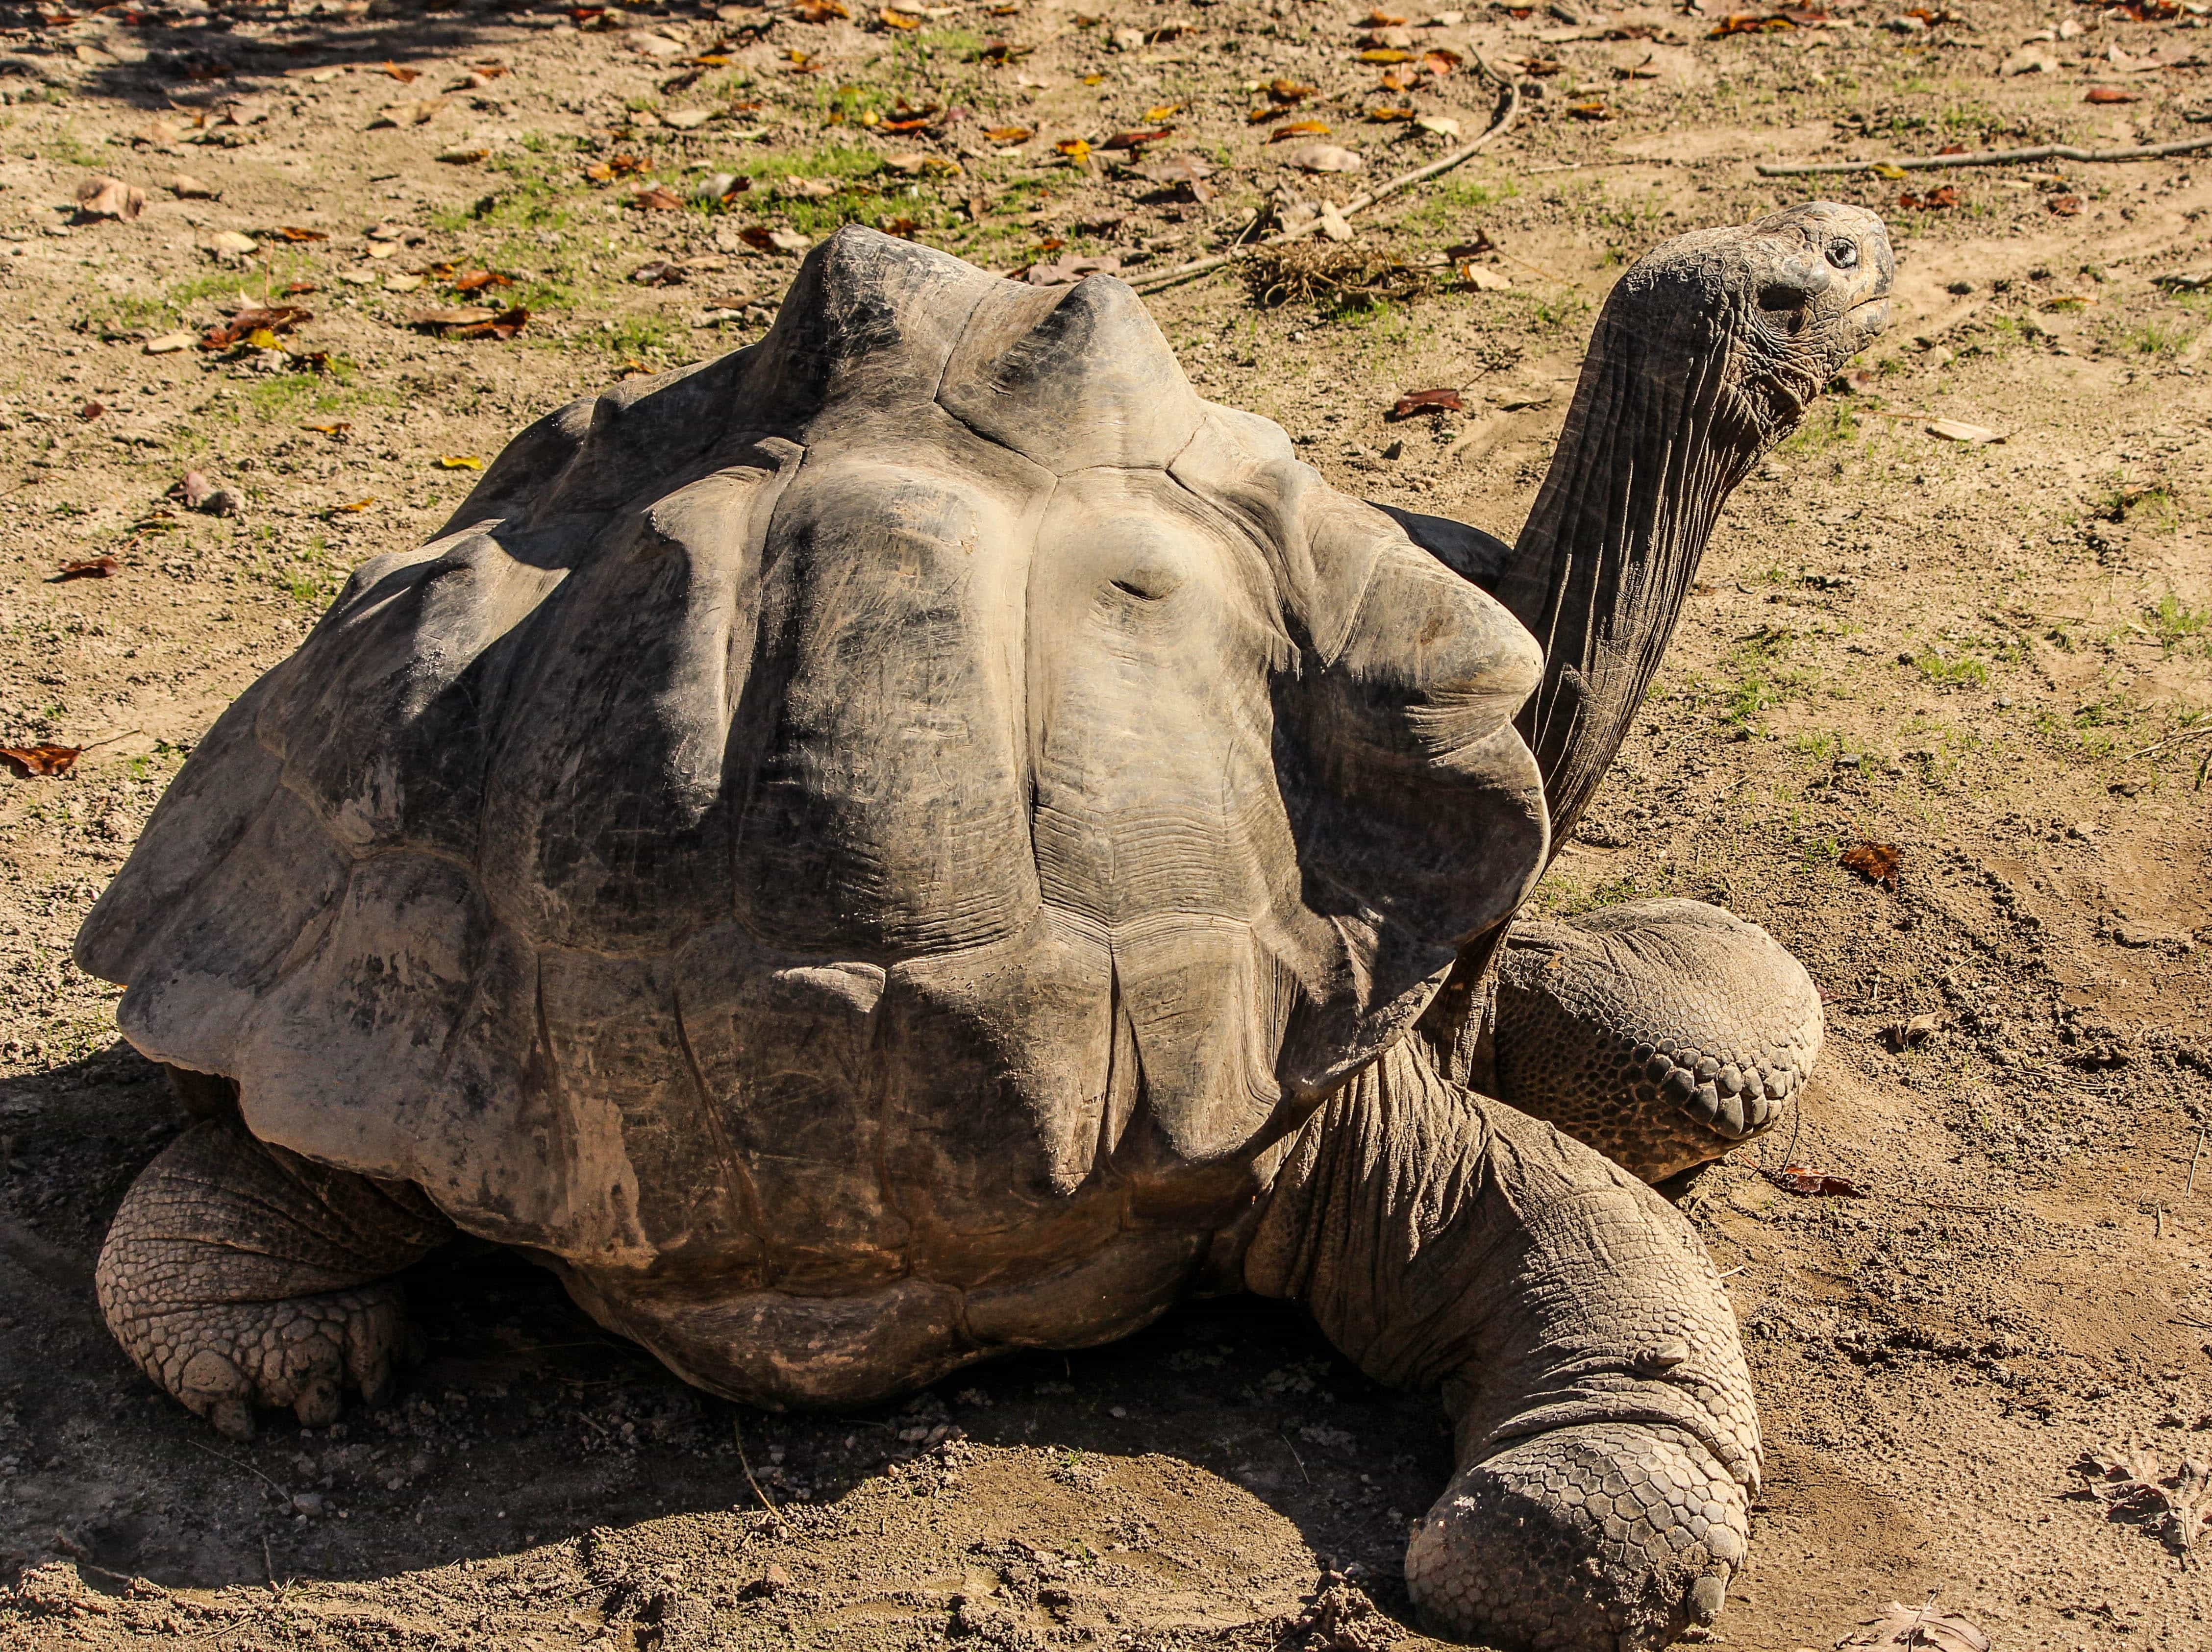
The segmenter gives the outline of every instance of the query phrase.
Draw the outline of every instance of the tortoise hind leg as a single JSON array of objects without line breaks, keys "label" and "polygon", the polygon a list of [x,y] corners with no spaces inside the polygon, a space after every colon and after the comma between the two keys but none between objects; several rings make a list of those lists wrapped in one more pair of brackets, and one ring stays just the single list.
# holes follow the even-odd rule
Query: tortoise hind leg
[{"label": "tortoise hind leg", "polygon": [[1499,956],[1494,1036],[1496,1094],[1516,1108],[1553,1123],[1648,1181],[1656,1181],[1721,1155],[1772,1126],[1801,1087],[1822,1045],[1823,1019],[1818,991],[1802,965],[1761,928],[1703,902],[1670,899],[1624,903],[1564,920],[1516,923]]},{"label": "tortoise hind leg", "polygon": [[328,1168],[256,1140],[234,1116],[202,1119],[162,1151],[134,1182],[112,1218],[94,1276],[102,1315],[127,1353],[157,1384],[228,1436],[251,1436],[256,1406],[290,1407],[309,1426],[335,1421],[347,1386],[374,1403],[381,1398],[408,1337],[402,1292],[389,1277],[452,1236],[452,1226],[415,1190]]}]

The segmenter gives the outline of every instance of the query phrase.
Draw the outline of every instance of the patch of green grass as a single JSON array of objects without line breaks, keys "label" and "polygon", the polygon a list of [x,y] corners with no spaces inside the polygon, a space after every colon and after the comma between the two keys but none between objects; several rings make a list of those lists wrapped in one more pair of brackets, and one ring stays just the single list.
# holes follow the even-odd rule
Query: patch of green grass
[{"label": "patch of green grass", "polygon": [[2123,330],[2118,335],[2117,346],[2124,352],[2158,356],[2168,356],[2177,354],[2194,338],[2195,331],[2154,318]]},{"label": "patch of green grass", "polygon": [[2170,654],[2185,642],[2203,637],[2209,627],[2212,627],[2212,610],[2187,608],[2175,594],[2170,592],[2162,596],[2157,604],[2144,610],[2144,617],[2164,650]]},{"label": "patch of green grass", "polygon": [[1932,684],[1943,689],[1985,687],[1988,680],[1988,665],[1969,653],[1946,653],[1932,643],[1925,645],[1914,654],[1911,664]]},{"label": "patch of green grass", "polygon": [[1863,434],[1856,412],[1848,402],[1833,398],[1820,404],[1814,413],[1780,445],[1779,452],[1801,458],[1815,457],[1828,450],[1855,443]]},{"label": "patch of green grass", "polygon": [[807,151],[747,155],[726,162],[726,170],[757,179],[791,176],[858,180],[872,178],[883,170],[881,158],[872,150],[854,145],[830,143]]}]

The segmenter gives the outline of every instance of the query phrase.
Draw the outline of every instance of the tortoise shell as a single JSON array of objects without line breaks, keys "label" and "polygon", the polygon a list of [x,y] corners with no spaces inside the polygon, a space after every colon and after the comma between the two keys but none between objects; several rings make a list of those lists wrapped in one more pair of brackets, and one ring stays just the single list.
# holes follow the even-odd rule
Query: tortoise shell
[{"label": "tortoise shell", "polygon": [[234,1079],[251,1130],[320,1162],[418,1185],[463,1228],[554,1262],[585,1301],[708,1386],[766,1400],[854,1397],[1006,1345],[1086,1343],[1132,1327],[1184,1289],[1265,1181],[1269,1149],[1420,1013],[1462,944],[1512,913],[1545,859],[1541,780],[1511,720],[1540,671],[1536,645],[1499,604],[1298,462],[1279,428],[1197,397],[1135,295],[1109,277],[1039,290],[857,228],[816,248],[757,346],[561,410],[514,440],[434,542],[364,563],[301,648],[246,691],[192,755],[78,939],[83,968],[125,985],[118,1023],[149,1056]]}]

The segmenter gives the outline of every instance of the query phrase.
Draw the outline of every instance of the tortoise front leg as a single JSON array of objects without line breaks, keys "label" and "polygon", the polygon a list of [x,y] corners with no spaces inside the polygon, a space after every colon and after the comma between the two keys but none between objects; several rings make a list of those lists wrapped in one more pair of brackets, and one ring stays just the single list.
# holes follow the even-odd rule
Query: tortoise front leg
[{"label": "tortoise front leg", "polygon": [[1514,923],[1498,957],[1493,1039],[1495,1094],[1518,1110],[1554,1125],[1653,1183],[1716,1157],[1772,1127],[1802,1085],[1823,1045],[1824,1017],[1818,990],[1803,965],[1760,927],[1701,901],[1666,899],[1618,904],[1560,921],[1524,920]]},{"label": "tortoise front leg", "polygon": [[1455,1426],[1457,1472],[1410,1544],[1407,1584],[1425,1621],[1442,1634],[1561,1652],[1644,1652],[1716,1616],[1747,1549],[1748,1501],[1760,1467],[1757,1422],[1733,1313],[1704,1248],[1677,1212],[1600,1155],[1545,1125],[1438,1078],[1417,1042],[1407,1040],[1329,1100],[1294,1142],[1245,1262],[1246,1282],[1261,1293],[1304,1300],[1329,1338],[1370,1375],[1394,1384],[1440,1386]]},{"label": "tortoise front leg", "polygon": [[336,1421],[346,1386],[380,1400],[408,1336],[402,1292],[388,1277],[453,1236],[453,1228],[416,1191],[319,1165],[255,1139],[234,1116],[203,1120],[167,1146],[135,1181],[115,1214],[98,1260],[94,1279],[103,1316],[127,1353],[157,1384],[228,1436],[250,1437],[257,1406],[290,1407],[304,1424]]}]

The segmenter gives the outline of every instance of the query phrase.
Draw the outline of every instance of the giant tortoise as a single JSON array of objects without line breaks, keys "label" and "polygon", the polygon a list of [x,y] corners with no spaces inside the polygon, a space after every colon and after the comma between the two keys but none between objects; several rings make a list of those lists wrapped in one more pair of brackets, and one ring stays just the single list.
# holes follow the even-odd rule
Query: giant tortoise
[{"label": "giant tortoise", "polygon": [[1747,1376],[1725,1292],[1689,1226],[1649,1185],[1770,1125],[1818,1051],[1820,1010],[1806,973],[1759,929],[1694,902],[1645,902],[1549,924],[1512,920],[1616,754],[1730,489],[1883,323],[1893,262],[1878,218],[1822,203],[1668,241],[1629,270],[1605,304],[1547,481],[1516,544],[1334,492],[1273,422],[1201,400],[1132,290],[1109,276],[1038,289],[859,228],[817,246],[759,344],[559,410],[517,436],[433,543],[366,562],[299,650],[246,691],[194,751],[77,941],[83,968],[124,986],[118,1024],[200,1116],[127,1193],[96,1271],[106,1321],[154,1382],[234,1436],[267,1406],[327,1424],[349,1387],[377,1401],[407,1340],[398,1272],[459,1232],[514,1246],[555,1272],[583,1309],[704,1389],[763,1406],[866,1405],[1006,1350],[1079,1348],[1129,1333],[1189,1295],[1243,1289],[1301,1301],[1340,1349],[1376,1379],[1442,1390],[1460,1467],[1410,1544],[1410,1592],[1439,1632],[1552,1649],[1648,1649],[1714,1615],[1743,1556],[1760,1451]]}]

